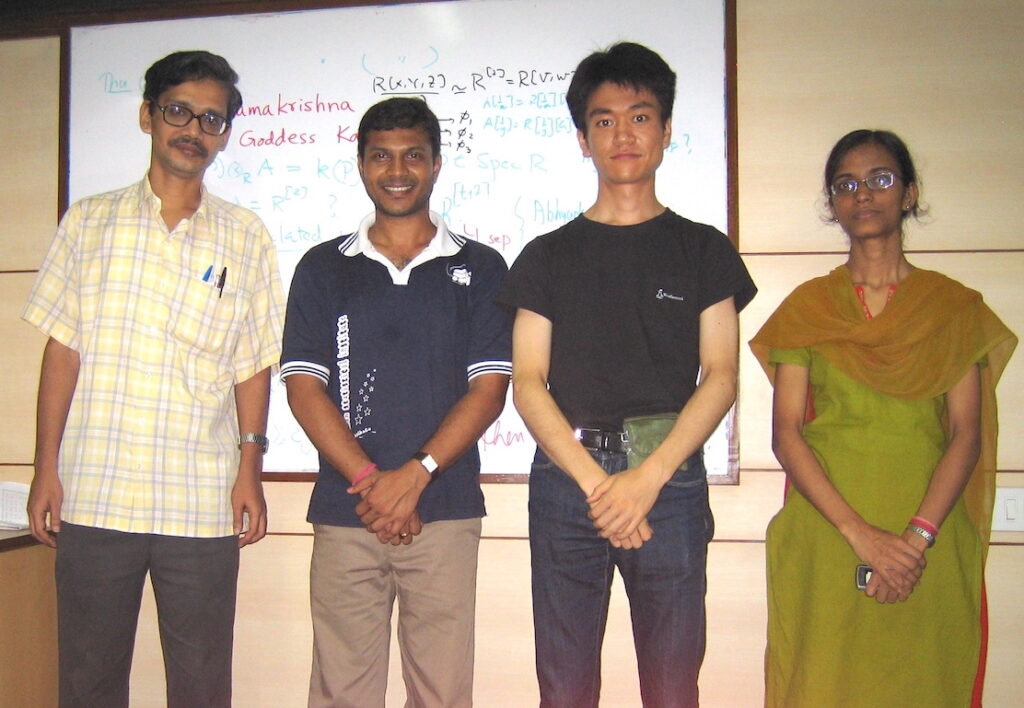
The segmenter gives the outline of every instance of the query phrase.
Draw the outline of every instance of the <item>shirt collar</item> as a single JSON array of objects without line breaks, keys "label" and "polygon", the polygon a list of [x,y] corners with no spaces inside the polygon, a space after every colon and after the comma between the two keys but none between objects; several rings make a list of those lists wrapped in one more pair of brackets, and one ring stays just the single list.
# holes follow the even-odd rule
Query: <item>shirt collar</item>
[{"label": "shirt collar", "polygon": [[442,218],[437,212],[429,211],[430,222],[436,227],[436,233],[427,246],[401,271],[385,256],[376,249],[369,238],[368,232],[375,222],[375,213],[370,214],[361,221],[358,231],[343,240],[337,247],[342,254],[349,257],[362,254],[386,267],[394,285],[407,285],[411,272],[418,266],[436,258],[453,256],[461,250],[464,240],[460,237],[455,236],[449,232]]},{"label": "shirt collar", "polygon": [[[162,200],[154,192],[151,185],[148,172],[137,185],[138,205],[140,212],[148,208],[152,208],[154,214],[159,214],[162,204]],[[197,209],[190,219],[193,220],[198,217],[205,218],[207,214],[208,192],[203,182],[200,186],[201,194],[200,204]]]},{"label": "shirt collar", "polygon": [[[455,255],[461,249],[463,244],[461,240],[450,233],[440,214],[430,210],[429,217],[431,222],[437,229],[435,235],[424,249],[410,265],[418,264],[437,257],[447,257]],[[371,213],[362,220],[357,231],[344,239],[338,247],[340,252],[346,256],[355,256],[361,254],[379,254],[369,238],[368,232],[375,222],[375,213]]]}]

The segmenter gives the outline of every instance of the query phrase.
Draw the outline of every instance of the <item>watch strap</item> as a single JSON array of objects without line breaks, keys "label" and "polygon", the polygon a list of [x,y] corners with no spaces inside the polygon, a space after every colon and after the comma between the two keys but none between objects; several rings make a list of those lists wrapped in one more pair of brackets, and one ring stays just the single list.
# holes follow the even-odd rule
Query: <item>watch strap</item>
[{"label": "watch strap", "polygon": [[423,451],[419,451],[413,455],[413,459],[417,460],[426,470],[432,480],[437,476],[439,465],[430,454]]},{"label": "watch strap", "polygon": [[269,447],[269,439],[264,435],[257,433],[246,433],[239,436],[239,449],[243,444],[250,443],[254,443],[260,445],[261,451],[265,455]]}]

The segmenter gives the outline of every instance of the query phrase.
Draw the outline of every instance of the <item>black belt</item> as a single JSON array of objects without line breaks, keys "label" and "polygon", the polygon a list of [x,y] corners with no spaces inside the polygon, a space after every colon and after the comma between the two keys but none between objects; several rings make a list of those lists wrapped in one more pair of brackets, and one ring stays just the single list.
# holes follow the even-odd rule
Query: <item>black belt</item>
[{"label": "black belt", "polygon": [[576,439],[586,448],[595,450],[624,453],[628,451],[628,438],[625,432],[590,428],[576,428],[574,431]]},{"label": "black belt", "polygon": [[[575,428],[574,432],[576,439],[587,449],[611,452],[627,453],[629,449],[629,441],[627,433],[620,431],[585,428]],[[703,449],[698,447],[698,450],[680,465],[679,469],[684,471],[691,468],[700,469],[694,466],[702,463]]]}]

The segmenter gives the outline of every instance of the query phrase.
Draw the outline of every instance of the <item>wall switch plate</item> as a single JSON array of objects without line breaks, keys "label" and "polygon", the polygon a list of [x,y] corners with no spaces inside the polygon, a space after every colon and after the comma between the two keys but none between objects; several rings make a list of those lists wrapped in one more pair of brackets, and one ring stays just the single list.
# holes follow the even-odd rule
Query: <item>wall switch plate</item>
[{"label": "wall switch plate", "polygon": [[993,515],[993,522],[992,527],[993,531],[1024,531],[1024,487],[997,487]]}]

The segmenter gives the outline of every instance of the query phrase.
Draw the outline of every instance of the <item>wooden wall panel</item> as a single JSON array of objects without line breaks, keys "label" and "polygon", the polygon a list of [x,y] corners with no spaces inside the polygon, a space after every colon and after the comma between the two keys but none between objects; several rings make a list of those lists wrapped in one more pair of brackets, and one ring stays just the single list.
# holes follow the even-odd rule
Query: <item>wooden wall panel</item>
[{"label": "wooden wall panel", "polygon": [[[1024,290],[1021,283],[1024,276],[1024,250],[1013,253],[915,254],[910,255],[910,260],[921,267],[939,271],[982,293],[986,303],[1019,338],[1024,339]],[[1019,346],[1006,369],[997,389],[1000,431],[998,458],[998,468],[1005,470],[1024,470],[1024,397],[1024,346]]]},{"label": "wooden wall panel", "polygon": [[739,439],[741,468],[780,469],[771,450],[771,423],[772,389],[763,370],[751,353],[748,343],[779,304],[797,285],[813,277],[827,273],[846,259],[842,255],[830,255],[744,256],[744,260],[759,289],[757,296],[740,314],[740,326]]},{"label": "wooden wall panel", "polygon": [[821,224],[820,176],[828,152],[839,137],[856,128],[887,128],[900,133],[916,156],[923,179],[925,201],[933,205],[934,228],[929,228],[927,248],[960,249],[1020,248],[1019,226],[1024,220],[1024,204],[1016,193],[1024,178],[1024,161],[1006,158],[1024,151],[1024,91],[1024,65],[1017,59],[1024,28],[1024,12],[1016,0],[892,3],[868,0],[849,13],[848,7],[811,0],[737,3],[740,246],[747,252],[845,250],[841,237]]},{"label": "wooden wall panel", "polygon": [[33,459],[35,431],[35,406],[41,357],[46,338],[35,328],[21,320],[19,315],[35,279],[35,273],[0,273],[0,342],[4,343],[0,350],[0,401],[0,429],[6,432],[0,439],[0,463],[15,463],[30,464]]},{"label": "wooden wall panel", "polygon": [[12,481],[30,484],[33,476],[33,467],[29,465],[2,465],[0,468],[0,481]]},{"label": "wooden wall panel", "polygon": [[1009,708],[1021,705],[1024,694],[1024,674],[1021,670],[1021,650],[1024,633],[1024,612],[1021,607],[1021,586],[1024,581],[1024,546],[996,546],[990,549],[986,580],[988,591],[990,626],[990,640],[984,698],[986,707],[995,708]]},{"label": "wooden wall panel", "polygon": [[58,184],[57,179],[59,109],[59,40],[55,37],[0,42],[0,129],[5,145],[3,187],[0,191],[0,211],[4,216],[0,230],[0,271],[37,269],[56,225]]}]

